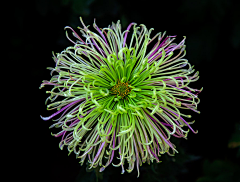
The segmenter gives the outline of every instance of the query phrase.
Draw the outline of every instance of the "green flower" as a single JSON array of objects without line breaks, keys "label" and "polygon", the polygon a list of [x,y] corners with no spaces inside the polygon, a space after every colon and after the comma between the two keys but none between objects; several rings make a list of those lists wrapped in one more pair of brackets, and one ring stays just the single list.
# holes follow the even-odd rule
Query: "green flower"
[{"label": "green flower", "polygon": [[[71,40],[66,32],[67,37],[74,45],[69,47],[56,56],[53,53],[53,58],[56,64],[55,68],[51,68],[51,73],[58,72],[48,81],[43,81],[40,88],[46,85],[53,85],[54,89],[46,92],[52,94],[46,99],[54,102],[47,106],[48,110],[57,109],[58,111],[49,117],[42,117],[43,120],[49,120],[62,113],[55,123],[49,127],[63,128],[60,132],[52,135],[58,137],[62,136],[59,146],[62,150],[64,145],[68,146],[69,153],[74,152],[82,164],[87,156],[91,168],[96,168],[99,164],[101,172],[112,162],[114,155],[119,154],[119,163],[111,165],[122,167],[123,174],[125,161],[129,164],[127,171],[131,172],[136,164],[139,177],[139,165],[147,161],[149,163],[155,159],[158,163],[160,155],[166,153],[173,156],[176,151],[174,144],[169,141],[171,136],[186,138],[189,130],[183,130],[183,126],[187,126],[196,133],[190,126],[193,122],[187,122],[183,117],[191,118],[191,116],[180,113],[179,109],[189,109],[199,113],[196,106],[200,101],[196,95],[202,90],[193,89],[188,87],[189,83],[198,80],[198,71],[193,76],[189,76],[195,71],[184,57],[186,52],[184,43],[185,38],[178,44],[172,43],[175,36],[166,36],[159,33],[152,38],[149,37],[153,29],[148,30],[143,24],[138,27],[132,22],[122,34],[120,21],[107,28],[99,29],[94,21],[93,26],[100,35],[90,31],[80,18],[83,28],[78,27],[85,41],[70,27],[64,27],[72,30],[75,41]],[[133,30],[132,37],[127,37],[132,26]],[[59,96],[63,96],[62,101],[53,101]],[[154,38],[157,42],[152,47]],[[173,155],[169,152],[171,147]],[[130,43],[126,43],[129,38]]]}]

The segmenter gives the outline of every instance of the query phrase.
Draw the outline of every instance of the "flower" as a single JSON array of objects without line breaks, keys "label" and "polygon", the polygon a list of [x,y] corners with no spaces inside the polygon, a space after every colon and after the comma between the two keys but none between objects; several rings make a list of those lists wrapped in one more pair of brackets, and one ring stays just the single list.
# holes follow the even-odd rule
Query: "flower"
[{"label": "flower", "polygon": [[[51,100],[51,104],[47,105],[48,110],[57,109],[58,111],[48,117],[40,117],[44,120],[49,120],[62,113],[55,124],[49,126],[63,129],[53,136],[62,138],[59,146],[62,150],[64,145],[68,146],[69,153],[74,152],[82,165],[87,156],[90,164],[89,168],[96,168],[99,164],[101,173],[110,163],[115,166],[121,166],[123,174],[125,159],[129,164],[127,171],[131,172],[136,164],[139,177],[139,168],[146,160],[149,164],[155,159],[158,163],[160,155],[166,153],[172,156],[177,151],[175,145],[170,142],[170,137],[186,138],[189,131],[182,130],[183,126],[188,126],[193,133],[197,133],[189,126],[194,122],[187,122],[183,117],[191,118],[191,116],[180,113],[179,109],[189,109],[200,114],[197,110],[197,105],[200,101],[196,95],[202,91],[188,87],[189,83],[198,80],[198,71],[193,76],[189,75],[195,71],[184,57],[186,53],[184,44],[185,38],[178,44],[172,43],[175,36],[165,36],[165,32],[156,34],[152,39],[150,35],[153,29],[148,30],[144,24],[137,28],[135,23],[131,23],[122,34],[120,21],[107,28],[99,29],[94,20],[93,27],[98,31],[99,35],[89,30],[80,17],[83,28],[78,27],[85,41],[70,27],[64,27],[71,30],[73,35],[78,40],[74,41],[66,33],[66,37],[74,44],[55,56],[53,52],[53,58],[56,64],[55,68],[50,68],[52,79],[48,81],[44,80],[40,87],[47,85],[53,85],[54,89],[46,92],[51,94],[46,101]],[[119,154],[120,163],[112,164],[113,156]],[[52,102],[59,96],[63,96],[64,100]],[[129,37],[131,27],[134,33]],[[153,39],[158,39],[153,47]],[[57,72],[57,75],[52,76],[52,72]],[[127,43],[127,38],[130,38],[130,44]]]}]

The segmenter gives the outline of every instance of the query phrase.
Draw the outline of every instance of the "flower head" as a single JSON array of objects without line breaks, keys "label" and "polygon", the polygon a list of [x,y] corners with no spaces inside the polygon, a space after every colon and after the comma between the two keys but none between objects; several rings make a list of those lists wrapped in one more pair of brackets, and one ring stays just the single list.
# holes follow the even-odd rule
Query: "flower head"
[{"label": "flower head", "polygon": [[[43,81],[40,88],[46,85],[53,85],[54,89],[46,92],[51,94],[46,101],[51,100],[52,103],[47,106],[48,110],[57,109],[55,113],[48,117],[42,117],[43,120],[49,120],[58,115],[61,115],[51,127],[61,127],[61,131],[53,136],[62,138],[59,146],[62,150],[64,145],[68,146],[69,153],[74,152],[82,165],[86,157],[90,164],[89,168],[101,166],[100,173],[111,163],[115,166],[121,166],[124,174],[124,164],[126,160],[129,165],[127,171],[131,172],[135,165],[139,173],[139,165],[147,161],[149,163],[155,159],[158,163],[160,155],[166,153],[173,156],[177,149],[169,140],[171,136],[186,138],[189,131],[196,133],[189,124],[183,117],[191,118],[191,116],[180,113],[179,109],[189,109],[199,113],[196,106],[200,101],[197,95],[202,90],[192,89],[187,85],[199,78],[197,71],[192,77],[193,68],[184,57],[186,52],[184,43],[186,37],[178,44],[172,43],[175,36],[165,36],[165,32],[156,34],[152,39],[150,35],[153,29],[148,30],[143,24],[138,27],[132,22],[122,34],[120,21],[110,27],[101,29],[94,22],[93,26],[99,34],[90,31],[80,18],[83,28],[79,28],[84,40],[71,27],[64,27],[71,30],[75,40],[70,39],[66,31],[67,38],[74,44],[52,58],[56,64],[55,68],[51,68],[51,73],[56,72],[50,81]],[[117,155],[120,161],[117,165],[112,163],[113,157]],[[53,102],[58,96],[62,96],[64,100]],[[188,130],[184,130],[182,126],[188,126]],[[154,46],[153,40],[157,41]],[[169,153],[171,148],[173,154]],[[128,37],[130,42],[126,41]],[[132,35],[130,33],[132,28]]]}]

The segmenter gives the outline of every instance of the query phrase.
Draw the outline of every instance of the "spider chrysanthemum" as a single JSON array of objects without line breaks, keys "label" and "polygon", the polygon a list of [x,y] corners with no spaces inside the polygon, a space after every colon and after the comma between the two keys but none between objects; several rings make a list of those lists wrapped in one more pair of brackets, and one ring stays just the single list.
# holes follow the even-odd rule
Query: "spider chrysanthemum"
[{"label": "spider chrysanthemum", "polygon": [[[184,130],[183,126],[189,127],[192,132],[196,133],[190,126],[193,122],[187,122],[184,118],[192,116],[182,114],[178,109],[189,109],[199,113],[196,106],[200,101],[197,95],[202,90],[192,89],[187,85],[199,79],[198,72],[191,76],[194,70],[184,57],[185,53],[185,38],[178,44],[172,43],[175,36],[165,36],[165,32],[156,34],[152,39],[150,35],[153,29],[148,30],[143,24],[138,27],[132,22],[122,34],[119,21],[111,26],[101,29],[94,22],[93,26],[99,34],[90,31],[80,18],[83,28],[79,28],[81,33],[81,38],[71,27],[64,27],[71,30],[75,40],[70,39],[66,31],[67,38],[74,44],[55,56],[53,53],[53,58],[56,64],[50,73],[57,72],[49,81],[43,81],[40,88],[46,85],[53,85],[54,89],[46,92],[51,94],[47,99],[53,102],[47,106],[48,110],[57,109],[55,113],[48,117],[42,117],[43,120],[49,120],[58,115],[60,116],[51,127],[61,127],[61,132],[52,135],[62,138],[59,146],[62,150],[64,145],[68,146],[69,153],[74,152],[82,165],[87,157],[90,164],[89,168],[101,166],[100,173],[110,164],[122,167],[123,174],[125,161],[129,164],[127,171],[131,172],[135,165],[139,173],[139,165],[147,161],[149,163],[155,159],[158,163],[160,155],[166,153],[172,155],[177,151],[175,146],[169,140],[171,136],[186,138],[189,130]],[[119,160],[119,164],[113,164],[111,160],[117,155]],[[63,96],[61,101],[53,101],[59,96]],[[168,152],[171,147],[172,153]],[[154,46],[153,39],[156,42]]]}]

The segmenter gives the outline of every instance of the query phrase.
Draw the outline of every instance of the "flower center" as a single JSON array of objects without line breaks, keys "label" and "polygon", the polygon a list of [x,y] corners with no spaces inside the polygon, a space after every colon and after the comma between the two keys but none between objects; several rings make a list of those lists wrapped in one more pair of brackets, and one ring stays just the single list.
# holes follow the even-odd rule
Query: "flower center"
[{"label": "flower center", "polygon": [[130,93],[132,88],[129,87],[128,82],[124,83],[123,81],[123,83],[118,80],[117,84],[113,87],[112,86],[111,92],[112,90],[112,94],[115,94],[122,97],[122,100],[127,94],[128,96],[129,91]]}]

